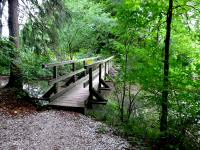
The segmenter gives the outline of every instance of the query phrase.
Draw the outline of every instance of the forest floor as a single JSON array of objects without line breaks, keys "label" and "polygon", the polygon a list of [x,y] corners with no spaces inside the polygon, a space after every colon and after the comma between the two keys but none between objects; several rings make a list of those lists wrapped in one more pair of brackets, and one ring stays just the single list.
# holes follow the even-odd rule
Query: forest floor
[{"label": "forest floor", "polygon": [[95,121],[88,117],[78,113],[64,111],[52,110],[47,110],[38,112],[35,107],[26,102],[15,97],[15,94],[8,90],[0,89],[0,150],[9,149],[19,149],[56,150],[77,150],[75,149],[83,150],[87,149],[88,150],[99,150],[112,150],[139,149],[136,147],[131,147],[126,140],[119,137],[114,134],[113,130],[101,122]]}]

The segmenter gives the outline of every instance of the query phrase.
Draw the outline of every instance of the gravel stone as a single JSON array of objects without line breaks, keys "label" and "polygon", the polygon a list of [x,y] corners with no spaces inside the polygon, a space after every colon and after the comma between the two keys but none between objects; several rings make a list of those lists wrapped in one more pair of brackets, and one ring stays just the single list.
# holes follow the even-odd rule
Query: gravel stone
[{"label": "gravel stone", "polygon": [[[36,112],[32,114],[27,114],[23,116],[14,116],[5,114],[0,112],[0,150],[123,150],[131,148],[127,141],[117,136],[113,135],[112,129],[100,122],[97,122],[86,116],[76,113],[63,111],[49,110],[50,111]],[[105,127],[106,133],[102,133],[98,130]]]}]

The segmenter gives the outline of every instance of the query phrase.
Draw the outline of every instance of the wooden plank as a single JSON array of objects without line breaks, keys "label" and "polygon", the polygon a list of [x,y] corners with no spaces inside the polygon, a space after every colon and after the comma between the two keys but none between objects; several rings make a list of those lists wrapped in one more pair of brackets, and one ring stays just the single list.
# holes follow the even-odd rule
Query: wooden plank
[{"label": "wooden plank", "polygon": [[[92,100],[93,98],[93,93],[91,92],[93,88],[93,77],[92,72],[92,68],[93,67],[89,68],[89,98],[87,99]],[[87,103],[87,108],[92,108],[92,104],[91,103]]]},{"label": "wooden plank", "polygon": [[69,60],[67,61],[57,62],[45,64],[42,65],[43,68],[49,68],[57,66],[62,66],[68,64],[70,64],[76,61],[74,60]]},{"label": "wooden plank", "polygon": [[90,97],[92,97],[93,96],[91,92],[91,91],[93,87],[93,81],[92,68],[89,68],[89,87]]},{"label": "wooden plank", "polygon": [[62,94],[64,95],[55,100],[58,101],[63,101],[74,100],[78,100],[79,101],[80,100],[81,102],[83,98],[84,100],[84,98],[89,96],[88,92],[89,94],[88,90],[84,90],[84,92],[80,93],[78,92],[80,91],[83,89],[79,88],[76,88],[76,87],[73,89],[80,90],[78,91],[71,91],[71,90],[67,92],[65,93],[67,94]]},{"label": "wooden plank", "polygon": [[[57,78],[58,74],[57,73],[57,68],[58,70],[57,66],[54,66],[53,69],[53,78]],[[53,88],[54,86],[54,93],[57,93],[58,89],[58,84],[56,83],[55,82]]]},{"label": "wooden plank", "polygon": [[112,82],[114,81],[108,80],[104,80],[105,84],[107,82]]},{"label": "wooden plank", "polygon": [[70,73],[59,77],[51,80],[48,82],[49,84],[50,85],[58,82],[64,80],[73,76],[77,74],[85,71],[85,69],[83,68],[81,69],[80,69],[76,71]]},{"label": "wooden plank", "polygon": [[48,105],[52,106],[59,106],[72,107],[85,107],[85,105],[84,101],[81,103],[67,103],[69,102],[65,103],[65,102],[51,103]]},{"label": "wooden plank", "polygon": [[59,62],[44,64],[41,66],[44,68],[48,68],[56,66],[60,66],[69,64],[81,62],[86,61],[92,59],[92,60],[100,58],[99,56],[97,57],[93,57],[82,59],[75,60],[71,60]]},{"label": "wooden plank", "polygon": [[114,58],[114,56],[110,56],[112,57],[108,57],[108,58],[103,61],[106,62],[107,62]]},{"label": "wooden plank", "polygon": [[54,93],[54,86],[50,88],[42,97],[43,98],[49,98],[52,93]]},{"label": "wooden plank", "polygon": [[106,105],[107,103],[107,101],[99,101],[93,100],[89,102],[93,104],[97,104]]},{"label": "wooden plank", "polygon": [[109,85],[102,79],[100,79],[100,84],[103,84],[104,87],[109,88]]},{"label": "wooden plank", "polygon": [[103,60],[98,61],[92,64],[88,65],[85,66],[86,70],[88,68],[91,68],[97,65],[101,64],[106,63],[115,57],[113,56],[112,56],[108,58]]},{"label": "wooden plank", "polygon": [[110,91],[112,89],[108,88],[100,87],[102,88],[97,88],[101,91],[102,90],[109,90]]},{"label": "wooden plank", "polygon": [[64,82],[66,83],[61,86],[64,87],[68,86],[73,82],[71,77],[69,78],[68,78],[62,81],[64,81]]},{"label": "wooden plank", "polygon": [[[97,99],[97,101],[108,101],[102,97],[104,96],[101,96],[93,87],[91,90],[92,95],[96,97]],[[92,98],[91,100],[93,100]]]},{"label": "wooden plank", "polygon": [[84,97],[84,100],[83,98],[82,100],[83,97],[76,97],[76,98],[72,100],[73,99],[68,98],[62,99],[58,101],[53,101],[53,103],[57,102],[70,103],[84,102],[88,97]]},{"label": "wooden plank", "polygon": [[50,104],[62,103],[69,104],[75,104],[84,103],[83,99],[82,101],[72,100],[71,101],[69,100],[67,101],[54,101]]},{"label": "wooden plank", "polygon": [[66,92],[73,88],[75,86],[79,84],[88,78],[88,75],[76,81],[75,83],[71,84],[67,87],[61,91],[55,94],[51,97],[50,96],[50,101],[52,101],[57,98],[64,94]]},{"label": "wooden plank", "polygon": [[102,72],[102,64],[99,64],[99,80],[98,89],[102,88],[101,87],[101,80],[102,76],[101,78]]},{"label": "wooden plank", "polygon": [[[72,63],[72,72],[75,72],[76,67],[75,69],[75,63]],[[76,80],[76,75],[75,73],[72,77],[73,82],[77,81]],[[84,68],[84,70],[82,72],[86,70]]]},{"label": "wooden plank", "polygon": [[[83,84],[86,79],[87,81],[89,77],[89,75],[85,76],[87,77],[84,77],[85,80],[81,79],[76,82],[77,83],[78,81],[81,82],[73,87],[68,88],[66,92],[66,89],[63,94],[60,96],[56,98],[54,96],[55,100],[49,103],[50,106],[55,106],[68,107],[83,108],[85,109],[88,103],[89,91],[89,87],[85,88],[83,88]],[[99,78],[95,78],[97,79],[93,80],[93,88],[97,89],[98,85]],[[93,75],[96,72],[98,74],[99,69],[95,69],[97,70],[93,71]],[[102,76],[104,76],[104,70],[102,70]],[[106,101],[103,101],[99,103],[106,103]]]},{"label": "wooden plank", "polygon": [[105,69],[104,73],[105,73],[104,77],[106,78],[107,72],[107,62],[105,62]]},{"label": "wooden plank", "polygon": [[[86,61],[84,59],[83,64],[84,69],[86,65]],[[85,77],[87,73],[86,69],[84,72],[84,75]]]}]

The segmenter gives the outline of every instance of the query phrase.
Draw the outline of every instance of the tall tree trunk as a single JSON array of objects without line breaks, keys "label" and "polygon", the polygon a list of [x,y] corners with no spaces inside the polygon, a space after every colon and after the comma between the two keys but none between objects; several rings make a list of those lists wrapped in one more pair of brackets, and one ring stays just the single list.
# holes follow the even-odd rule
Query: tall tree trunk
[{"label": "tall tree trunk", "polygon": [[172,18],[173,4],[173,0],[169,0],[169,7],[167,15],[167,21],[166,32],[165,45],[165,49],[164,66],[164,76],[163,83],[162,100],[162,109],[161,114],[160,127],[160,131],[163,132],[167,131],[168,127],[168,121],[167,123],[168,113],[168,103],[169,85],[169,61],[170,49],[170,45],[171,27]]},{"label": "tall tree trunk", "polygon": [[10,54],[11,59],[10,70],[10,76],[9,81],[7,87],[16,88],[20,90],[22,89],[22,75],[20,67],[19,68],[20,63],[19,52],[18,54],[17,49],[19,49],[19,31],[18,14],[18,9],[19,3],[18,5],[18,0],[8,0],[8,13],[9,17],[8,20],[9,36],[10,40],[14,45],[14,47],[11,53]]},{"label": "tall tree trunk", "polygon": [[3,25],[2,21],[3,11],[5,4],[6,0],[0,0],[0,37],[2,37],[2,31]]}]

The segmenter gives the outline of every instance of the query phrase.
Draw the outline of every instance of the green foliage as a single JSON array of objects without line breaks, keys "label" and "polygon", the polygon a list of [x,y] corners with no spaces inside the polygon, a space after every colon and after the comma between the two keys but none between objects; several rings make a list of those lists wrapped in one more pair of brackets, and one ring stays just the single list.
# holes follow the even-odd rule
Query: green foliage
[{"label": "green foliage", "polygon": [[32,17],[29,21],[25,26],[22,33],[22,41],[23,45],[27,46],[32,48],[36,53],[48,55],[49,50],[53,51],[55,56],[57,60],[73,59],[80,50],[85,50],[85,53],[89,53],[86,51],[92,51],[92,53],[99,52],[108,48],[109,48],[109,36],[112,28],[115,24],[115,19],[111,18],[109,13],[105,13],[104,10],[103,5],[93,2],[89,0],[78,1],[78,0],[73,1],[69,0],[63,0],[54,2],[48,1],[40,5],[35,3],[35,7],[39,9],[39,13],[37,17]]},{"label": "green foliage", "polygon": [[[104,121],[108,124],[112,126],[113,125],[118,123],[119,122],[119,118],[117,108],[118,110],[117,105],[115,102],[111,101],[110,100],[102,111],[101,108],[99,108],[95,109],[99,111],[89,111],[88,114],[93,117],[97,120]],[[112,116],[117,116],[115,117]]]},{"label": "green foliage", "polygon": [[10,54],[10,53],[14,47],[11,42],[10,43],[8,39],[2,39],[4,38],[0,39],[0,61],[1,59],[0,64],[0,70],[1,74],[8,75],[9,73],[10,59],[11,61]]},{"label": "green foliage", "polygon": [[[125,97],[128,93],[128,85],[139,85],[143,92],[142,93],[137,101],[140,101],[140,107],[149,107],[146,109],[155,109],[154,113],[159,114],[161,103],[163,87],[163,61],[164,53],[163,55],[165,34],[166,31],[165,26],[167,7],[167,1],[139,1],[141,0],[135,1],[127,0],[117,7],[118,11],[116,15],[118,20],[116,28],[113,29],[113,34],[115,34],[117,38],[113,43],[116,51],[117,57],[119,75],[116,83],[119,87],[123,87],[123,83],[125,86]],[[188,136],[187,131],[195,133],[196,132],[189,130],[198,124],[195,120],[199,120],[199,92],[200,88],[199,75],[199,62],[200,58],[199,45],[200,44],[198,38],[193,38],[197,35],[198,27],[193,26],[199,22],[195,20],[199,17],[197,2],[191,3],[187,1],[175,1],[175,6],[173,16],[172,35],[170,53],[170,79],[169,94],[169,116],[168,120],[169,132],[176,137],[183,139]],[[123,93],[124,88],[118,88],[116,93]],[[121,102],[125,98],[121,95]],[[156,115],[158,121],[160,115]],[[126,98],[124,103],[129,102]],[[145,118],[150,116],[145,114]],[[122,106],[123,105],[122,103],[118,103]],[[198,144],[198,140],[195,140]]]},{"label": "green foliage", "polygon": [[[25,81],[35,80],[39,78],[48,76],[53,72],[42,69],[41,65],[45,63],[86,57],[98,54],[106,55],[115,54],[117,75],[113,80],[116,88],[115,101],[110,101],[103,111],[95,111],[90,114],[98,120],[102,120],[111,125],[116,127],[123,136],[136,136],[144,138],[148,138],[156,141],[159,136],[159,115],[161,111],[162,90],[166,88],[163,85],[163,64],[166,28],[166,21],[168,5],[168,1],[162,0],[84,0],[60,0],[56,1],[48,0],[40,4],[37,1],[31,0],[31,6],[36,12],[29,12],[31,14],[20,35],[21,41],[21,48],[19,49],[21,60],[14,60],[20,62],[23,72]],[[191,145],[192,149],[198,148],[199,137],[198,133],[199,129],[200,103],[200,50],[200,24],[199,1],[178,0],[174,1],[172,28],[171,33],[169,87],[169,106],[168,125],[169,129],[168,134],[179,139],[184,147],[188,148],[187,145]],[[13,47],[9,40],[5,39],[0,39],[0,70],[1,74],[8,74],[11,58]],[[62,68],[60,73],[61,75],[70,70],[70,68]],[[101,127],[98,132],[106,132],[105,128]],[[137,89],[132,87],[137,86]]]},{"label": "green foliage", "polygon": [[61,44],[60,48],[63,52],[63,54],[67,54],[70,55],[70,59],[74,58],[74,53],[79,52],[81,48],[82,49],[92,50],[94,52],[98,52],[98,53],[103,49],[107,48],[107,44],[109,43],[109,32],[111,32],[111,28],[115,25],[115,20],[111,18],[109,14],[104,12],[104,11],[101,4],[95,3],[89,0],[85,0],[81,1],[76,0],[74,1],[66,0],[65,4],[68,9],[70,12],[72,19],[68,24],[66,24],[60,34],[60,41],[64,41]]},{"label": "green foliage", "polygon": [[64,1],[62,0],[58,0],[60,1],[47,1],[41,4],[37,3],[37,1],[33,2],[32,4],[35,9],[39,11],[36,15],[32,14],[28,22],[23,29],[22,34],[22,43],[24,46],[28,46],[32,48],[36,53],[41,54],[49,54],[47,53],[49,49],[56,51],[59,47],[59,42],[60,44],[59,37],[59,33],[61,29],[62,31],[64,24],[65,24],[69,21],[70,17],[70,15],[68,11],[64,6]]},{"label": "green foliage", "polygon": [[86,57],[95,55],[93,53],[98,53],[103,50],[107,51],[110,46],[110,39],[109,35],[112,29],[115,25],[115,19],[111,17],[109,13],[105,13],[104,10],[103,5],[89,0],[80,1],[62,0],[57,1],[46,1],[40,4],[36,1],[31,1],[31,6],[35,12],[30,12],[29,20],[24,26],[23,30],[21,32],[21,48],[20,53],[22,61],[22,66],[24,75],[24,79],[31,80],[42,77],[47,76],[49,72],[41,68],[41,65],[48,62],[52,62],[73,59]]},{"label": "green foliage", "polygon": [[[104,107],[95,107],[95,109],[89,111],[88,114],[88,115],[92,116],[95,120],[99,120],[104,122],[115,129],[115,132],[120,135],[129,139],[130,143],[132,143],[134,145],[138,145],[142,144],[146,140],[148,140],[148,142],[146,146],[151,143],[149,142],[151,141],[155,141],[159,136],[159,131],[157,127],[158,126],[158,122],[156,121],[156,117],[149,119],[151,117],[147,117],[146,120],[141,113],[136,117],[131,117],[128,123],[125,123],[121,122],[120,115],[119,117],[118,105],[117,101],[111,99],[113,97],[109,98],[108,104]],[[104,133],[106,130],[107,129],[103,126],[100,128],[99,128],[98,132]],[[143,139],[144,141],[140,141],[139,139]]]},{"label": "green foliage", "polygon": [[36,54],[33,49],[27,48],[23,48],[25,49],[21,49],[20,53],[22,62],[22,66],[23,74],[25,81],[36,80],[39,78],[44,78],[50,76],[52,73],[46,69],[44,69],[42,68],[42,64],[44,64],[48,62],[50,60],[46,57],[41,55]]}]

